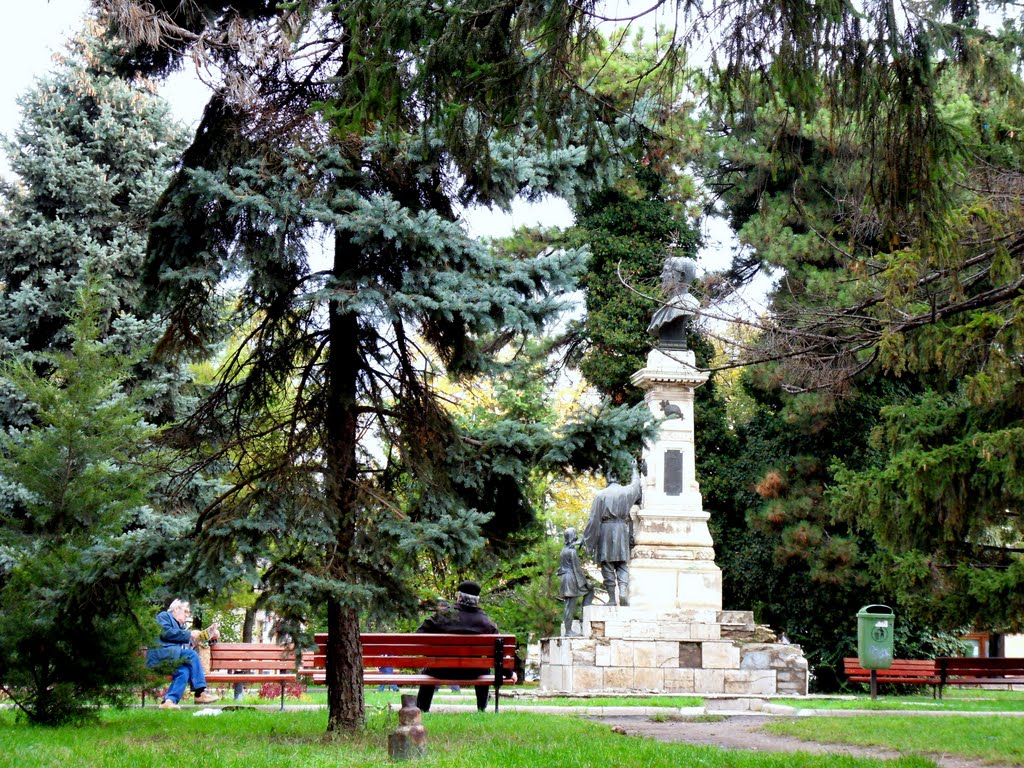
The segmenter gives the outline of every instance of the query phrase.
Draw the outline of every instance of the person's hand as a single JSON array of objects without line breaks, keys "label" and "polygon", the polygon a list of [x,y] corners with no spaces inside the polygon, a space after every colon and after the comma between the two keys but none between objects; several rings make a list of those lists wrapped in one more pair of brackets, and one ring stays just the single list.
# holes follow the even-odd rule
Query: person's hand
[{"label": "person's hand", "polygon": [[191,637],[193,642],[195,642],[200,634],[200,630],[191,630]]},{"label": "person's hand", "polygon": [[217,640],[220,636],[219,625],[213,624],[210,629],[209,634],[209,640]]}]

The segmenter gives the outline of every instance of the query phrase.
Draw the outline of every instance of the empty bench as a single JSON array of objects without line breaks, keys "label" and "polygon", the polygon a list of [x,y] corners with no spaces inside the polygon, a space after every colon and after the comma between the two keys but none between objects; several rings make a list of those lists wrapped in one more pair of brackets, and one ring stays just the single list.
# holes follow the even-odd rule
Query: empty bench
[{"label": "empty bench", "polygon": [[[285,686],[289,683],[293,683],[311,672],[314,661],[314,652],[306,652],[301,655],[299,668],[297,672],[294,649],[290,646],[268,643],[215,642],[210,645],[210,662],[205,675],[208,684],[263,683],[279,683],[281,692],[281,707],[284,708]],[[143,707],[145,704],[145,691],[143,691]]]},{"label": "empty bench", "polygon": [[969,686],[1024,685],[1024,658],[994,657],[945,657],[936,660],[939,666],[940,689],[947,685]]},{"label": "empty bench", "polygon": [[[894,659],[890,668],[875,670],[877,683],[916,685],[931,685],[933,699],[938,694],[941,699],[941,687],[942,681],[936,660],[918,660]],[[844,672],[849,682],[870,683],[871,671],[862,667],[858,658],[844,658]]]},{"label": "empty bench", "polygon": [[[435,634],[419,633],[361,633],[363,677],[363,685],[493,685],[495,692],[495,713],[499,708],[501,686],[519,682],[515,673],[516,639],[514,635],[494,634],[490,635]],[[325,682],[327,634],[316,634],[316,641],[318,647],[313,662],[315,682]],[[422,672],[423,668],[438,669],[457,669],[478,673],[468,678],[436,677]],[[378,670],[385,667],[392,668],[394,672],[384,673]]]}]

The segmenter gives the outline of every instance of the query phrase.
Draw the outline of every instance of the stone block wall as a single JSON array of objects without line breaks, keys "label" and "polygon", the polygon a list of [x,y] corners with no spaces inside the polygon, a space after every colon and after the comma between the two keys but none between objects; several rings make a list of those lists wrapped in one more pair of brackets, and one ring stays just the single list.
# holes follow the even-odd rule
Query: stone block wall
[{"label": "stone block wall", "polygon": [[654,617],[634,609],[606,609],[584,615],[584,626],[590,633],[590,637],[554,637],[541,640],[540,683],[544,690],[574,692],[669,692],[691,694],[763,694],[804,695],[807,691],[807,664],[799,646],[754,641],[763,636],[749,612],[718,612],[710,623],[694,612],[678,611]]}]

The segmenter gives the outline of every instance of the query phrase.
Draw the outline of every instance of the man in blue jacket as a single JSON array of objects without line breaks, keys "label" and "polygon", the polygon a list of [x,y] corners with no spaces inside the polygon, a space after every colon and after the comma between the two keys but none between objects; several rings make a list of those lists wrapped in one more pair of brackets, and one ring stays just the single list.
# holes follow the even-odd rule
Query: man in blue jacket
[{"label": "man in blue jacket", "polygon": [[195,704],[206,704],[218,701],[219,697],[206,693],[206,683],[204,671],[199,657],[192,645],[198,642],[217,639],[219,631],[215,625],[209,631],[191,630],[185,628],[191,616],[190,603],[175,598],[166,611],[161,612],[155,617],[160,629],[159,641],[148,649],[146,667],[154,667],[164,662],[176,662],[172,675],[172,681],[160,706],[161,709],[178,709],[187,684],[195,691]]}]

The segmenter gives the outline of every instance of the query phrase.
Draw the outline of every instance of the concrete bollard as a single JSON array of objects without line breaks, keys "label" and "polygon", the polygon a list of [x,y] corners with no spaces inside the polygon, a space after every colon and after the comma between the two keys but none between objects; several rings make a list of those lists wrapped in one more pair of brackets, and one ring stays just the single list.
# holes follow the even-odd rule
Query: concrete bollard
[{"label": "concrete bollard", "polygon": [[422,713],[416,705],[416,695],[401,695],[402,706],[398,713],[399,717],[399,726],[396,731],[388,736],[388,752],[391,760],[405,760],[426,756],[426,732],[422,722]]}]

